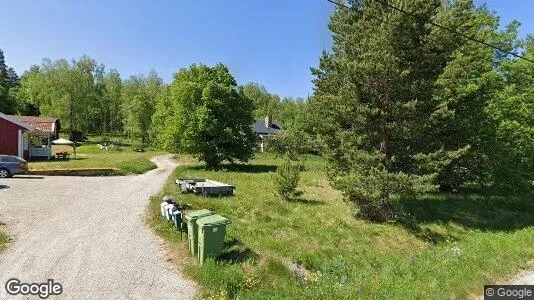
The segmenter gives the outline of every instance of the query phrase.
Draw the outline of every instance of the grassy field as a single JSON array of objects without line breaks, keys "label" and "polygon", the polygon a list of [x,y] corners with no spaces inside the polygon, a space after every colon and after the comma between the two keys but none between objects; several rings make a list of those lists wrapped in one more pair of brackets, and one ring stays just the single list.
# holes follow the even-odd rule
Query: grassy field
[{"label": "grassy field", "polygon": [[153,151],[140,152],[134,152],[128,144],[120,147],[122,151],[106,150],[102,150],[97,147],[96,137],[78,147],[76,158],[73,154],[73,148],[69,146],[52,145],[52,153],[61,152],[65,151],[70,153],[70,158],[65,160],[59,159],[54,159],[47,161],[29,161],[29,167],[30,171],[56,170],[93,169],[112,169],[111,175],[137,174],[142,173],[155,168],[157,166],[149,160],[151,157],[162,153]]},{"label": "grassy field", "polygon": [[[498,282],[516,274],[534,258],[534,220],[532,196],[450,195],[429,195],[413,199],[404,199],[401,204],[412,217],[411,225],[393,224],[375,224],[356,219],[353,207],[342,200],[342,196],[330,187],[324,173],[324,162],[317,158],[306,160],[307,169],[302,175],[301,188],[304,192],[303,197],[292,201],[281,201],[275,194],[273,173],[282,160],[266,155],[254,160],[249,166],[232,167],[221,171],[204,171],[201,165],[182,166],[176,169],[160,196],[152,197],[147,222],[157,233],[170,242],[177,262],[201,286],[202,298],[277,299],[345,299],[366,298],[403,299],[464,298],[482,293],[483,285]],[[171,194],[192,209],[208,208],[230,219],[225,251],[219,260],[206,263],[201,268],[192,258],[186,258],[186,238],[181,242],[175,230],[159,217],[159,202],[163,194]],[[181,196],[173,182],[175,177],[204,177],[233,184],[237,187],[235,197],[205,198],[192,195]],[[298,272],[304,279],[295,278],[290,266],[306,270]]]}]

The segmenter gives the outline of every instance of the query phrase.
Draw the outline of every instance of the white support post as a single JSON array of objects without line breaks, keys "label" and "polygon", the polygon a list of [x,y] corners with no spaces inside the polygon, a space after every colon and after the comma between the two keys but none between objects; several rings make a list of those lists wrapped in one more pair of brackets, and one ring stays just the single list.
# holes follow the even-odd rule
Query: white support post
[{"label": "white support post", "polygon": [[22,130],[18,130],[18,156],[22,158],[24,153],[23,150],[23,139]]}]

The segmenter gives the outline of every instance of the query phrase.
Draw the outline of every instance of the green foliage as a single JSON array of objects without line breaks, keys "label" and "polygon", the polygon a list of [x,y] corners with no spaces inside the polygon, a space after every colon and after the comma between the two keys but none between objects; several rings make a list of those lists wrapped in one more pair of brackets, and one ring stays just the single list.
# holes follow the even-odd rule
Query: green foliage
[{"label": "green foliage", "polygon": [[0,112],[7,114],[15,114],[18,110],[18,105],[16,95],[19,84],[19,80],[18,76],[14,70],[6,65],[3,51],[0,48]]},{"label": "green foliage", "polygon": [[117,133],[122,132],[123,126],[123,119],[121,107],[121,96],[122,82],[119,74],[117,70],[113,69],[102,78],[102,84],[100,102],[101,126],[103,127],[99,130],[104,133]]},{"label": "green foliage", "polygon": [[213,67],[202,65],[193,65],[187,69],[181,69],[176,73],[173,81],[165,92],[158,99],[155,113],[152,119],[153,127],[157,129],[155,134],[158,142],[163,148],[169,151],[197,155],[200,160],[205,161],[209,168],[217,167],[224,161],[247,161],[252,157],[256,146],[257,138],[251,131],[253,104],[237,87],[235,80],[224,65],[220,64]]},{"label": "green foliage", "polygon": [[123,83],[117,70],[113,69],[106,74],[104,66],[86,55],[77,60],[68,61],[64,59],[54,61],[45,58],[40,66],[33,66],[22,75],[20,88],[12,91],[13,97],[18,99],[17,112],[21,114],[53,116],[61,120],[62,128],[69,131],[80,130],[86,133],[94,133],[105,134],[126,132],[131,137],[139,139],[144,143],[148,143],[151,118],[155,108],[155,100],[163,88],[163,82],[153,70],[145,77],[141,75],[132,77]]},{"label": "green foliage", "polygon": [[[112,171],[103,174],[110,175],[140,174],[156,168],[156,164],[150,160],[154,155],[161,154],[149,151],[141,153],[134,152],[129,147],[125,147],[131,143],[127,139],[121,147],[117,141],[117,137],[107,136],[95,137],[97,136],[90,136],[88,141],[77,148],[77,158],[74,157],[72,147],[68,146],[53,146],[53,152],[60,152],[65,151],[70,153],[70,159],[66,160],[58,160],[36,161],[28,163],[30,171],[50,171],[50,173],[60,170],[71,170],[75,173],[78,170],[107,169]],[[102,150],[96,146],[103,143],[107,144],[107,150]]]},{"label": "green foliage", "polygon": [[[179,166],[170,177],[162,192],[151,200],[147,211],[150,226],[177,250],[181,258],[186,257],[187,237],[180,241],[180,235],[159,213],[162,195],[171,195],[193,209],[210,209],[226,217],[232,222],[227,228],[226,246],[222,258],[200,267],[194,258],[179,259],[180,268],[199,283],[200,298],[233,295],[237,299],[355,299],[425,299],[444,298],[463,299],[480,294],[481,286],[515,276],[534,256],[534,222],[532,194],[523,196],[462,194],[456,195],[434,194],[400,199],[398,204],[414,216],[414,227],[407,228],[399,224],[378,224],[355,219],[353,205],[344,201],[340,194],[331,188],[323,171],[325,163],[319,156],[305,161],[307,171],[302,172],[300,188],[305,192],[300,198],[293,201],[279,201],[276,196],[276,187],[271,170],[284,162],[270,154],[260,154],[245,168],[229,168],[225,171],[204,170],[200,164]],[[190,195],[182,195],[174,182],[175,178],[207,178],[234,184],[240,192],[230,198],[212,199]],[[286,262],[295,262],[310,271],[309,281],[296,280],[286,266]],[[259,282],[251,287],[246,284],[248,278],[259,278]]]},{"label": "green foliage", "polygon": [[242,86],[243,91],[245,96],[253,101],[254,105],[254,114],[255,119],[262,119],[269,115],[280,122],[283,128],[296,131],[303,131],[312,136],[314,132],[314,124],[310,120],[310,114],[308,100],[303,98],[296,98],[286,97],[281,100],[279,96],[268,92],[265,87],[257,83],[249,83]]},{"label": "green foliage", "polygon": [[[407,9],[421,15],[418,21],[404,14],[384,8],[381,4],[370,2],[355,6],[351,9],[340,8],[332,16],[330,24],[334,40],[332,53],[322,53],[319,68],[314,69],[316,92],[311,103],[318,134],[323,146],[323,152],[329,163],[329,173],[331,181],[350,200],[358,204],[362,216],[379,222],[396,218],[395,203],[399,196],[430,191],[437,187],[432,182],[440,168],[461,154],[460,147],[443,150],[441,145],[431,144],[424,140],[426,132],[432,125],[432,113],[438,109],[438,104],[432,101],[432,90],[451,51],[438,51],[443,46],[450,48],[449,39],[436,39],[437,32],[420,24],[437,17],[441,1],[420,1],[409,2]],[[387,23],[364,17],[367,13],[382,19],[388,19]]]},{"label": "green foliage", "polygon": [[218,292],[216,295],[209,295],[213,298],[205,297],[208,299],[235,299],[236,296],[244,280],[243,270],[239,265],[235,264],[217,262],[211,259],[209,259],[199,268],[195,270],[195,275],[200,280],[211,286],[212,289]]},{"label": "green foliage", "polygon": [[285,156],[291,160],[298,160],[301,155],[309,153],[312,151],[312,140],[310,135],[303,131],[288,130],[284,130],[276,134],[269,136],[266,141],[267,149],[273,151],[278,154]]},{"label": "green foliage", "polygon": [[[434,1],[413,1],[408,4],[395,1],[391,4],[400,6],[419,15],[418,19],[387,9],[376,3],[355,3],[351,9],[340,8],[333,14],[330,25],[334,38],[332,53],[323,53],[318,70],[314,68],[316,91],[310,104],[325,156],[330,163],[329,172],[331,182],[351,200],[357,203],[363,215],[374,220],[394,218],[395,201],[399,196],[431,191],[439,186],[456,190],[465,185],[475,183],[481,185],[518,182],[532,184],[532,131],[528,119],[532,110],[524,99],[531,98],[533,77],[513,74],[532,74],[531,65],[519,60],[514,60],[486,46],[468,40],[436,27],[424,27],[431,20],[512,51],[518,44],[516,38],[518,24],[513,22],[500,32],[498,18],[484,7],[474,7],[473,2],[468,0],[450,2]],[[365,18],[366,13],[388,20],[387,24],[374,19]],[[512,70],[519,62],[524,68],[519,72]]]},{"label": "green foliage", "polygon": [[261,119],[267,116],[277,116],[277,112],[280,101],[280,97],[276,95],[272,94],[267,91],[265,87],[257,83],[249,83],[242,86],[242,90],[245,96],[250,99],[253,103],[254,109],[253,116],[257,119]]},{"label": "green foliage", "polygon": [[299,164],[291,162],[291,160],[286,160],[283,164],[278,167],[275,178],[276,186],[278,195],[283,199],[286,200],[302,195],[302,191],[297,190],[299,184],[300,178],[300,172],[301,168]]},{"label": "green foliage", "polygon": [[162,81],[154,71],[151,71],[146,79],[143,75],[131,76],[130,79],[124,82],[122,92],[122,103],[124,131],[131,137],[137,138],[141,140],[141,144],[145,145],[149,143],[150,129],[152,122],[152,116],[154,115],[157,98],[164,88]]},{"label": "green foliage", "polygon": [[[488,158],[490,162],[492,181],[498,186],[514,189],[521,188],[531,188],[534,181],[534,100],[534,64],[527,61],[517,59],[503,62],[501,68],[505,75],[505,87],[492,99],[485,110],[495,124],[495,133],[492,140],[491,148],[488,152]],[[525,41],[525,56],[534,60],[534,37],[528,37]]]},{"label": "green foliage", "polygon": [[138,152],[143,152],[146,145],[142,144],[144,143],[138,142],[133,142],[131,146],[132,146],[132,150]]},{"label": "green foliage", "polygon": [[[102,124],[108,123],[109,109],[103,109],[102,105],[107,104],[107,101],[101,101],[101,93],[104,86],[103,82],[104,66],[91,58],[84,56],[78,60],[68,61],[64,59],[53,61],[45,58],[40,66],[34,66],[24,73],[21,79],[21,86],[17,97],[26,104],[22,105],[28,110],[33,110],[37,108],[42,115],[57,117],[61,120],[62,128],[70,130],[80,130],[86,132],[102,132]],[[103,119],[103,111],[105,111]]]},{"label": "green foliage", "polygon": [[[436,182],[446,188],[459,189],[461,185],[470,182],[483,183],[487,181],[491,162],[488,155],[495,150],[492,141],[495,130],[495,123],[489,118],[485,108],[502,86],[502,80],[494,66],[500,62],[501,58],[496,57],[492,49],[480,44],[463,39],[454,43],[455,49],[437,81],[434,94],[434,101],[438,102],[439,110],[433,114],[433,125],[426,135],[434,144],[439,145],[448,150],[457,149],[468,145],[469,149],[464,155],[454,160],[440,172]],[[511,48],[511,42],[505,47],[506,42],[515,36],[513,31],[502,33],[497,32],[498,18],[484,8],[475,10],[471,7],[466,7],[460,17],[453,11],[442,13],[442,18],[453,23],[461,23],[467,34],[492,43],[501,45],[505,48]]]}]

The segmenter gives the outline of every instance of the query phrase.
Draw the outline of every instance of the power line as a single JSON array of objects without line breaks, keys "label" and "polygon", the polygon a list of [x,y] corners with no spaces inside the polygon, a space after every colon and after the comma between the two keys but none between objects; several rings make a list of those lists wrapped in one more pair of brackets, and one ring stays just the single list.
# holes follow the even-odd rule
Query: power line
[{"label": "power line", "polygon": [[[366,16],[379,21],[384,23],[388,23],[388,22],[382,19],[369,14],[364,15]],[[337,5],[339,5],[348,9],[351,8],[343,4],[336,3],[335,1],[331,0],[325,0],[327,1]]]},{"label": "power line", "polygon": [[[471,41],[484,45],[493,49],[524,60],[534,63],[534,60],[529,59],[521,55],[505,50],[501,48],[480,40],[455,30],[439,24],[431,21],[427,21],[428,25],[429,24],[447,31],[465,38]],[[380,0],[370,0],[385,6],[420,20],[422,18],[418,14],[412,13]],[[339,3],[333,0],[325,0],[333,4],[349,9],[351,8],[343,3]]]}]

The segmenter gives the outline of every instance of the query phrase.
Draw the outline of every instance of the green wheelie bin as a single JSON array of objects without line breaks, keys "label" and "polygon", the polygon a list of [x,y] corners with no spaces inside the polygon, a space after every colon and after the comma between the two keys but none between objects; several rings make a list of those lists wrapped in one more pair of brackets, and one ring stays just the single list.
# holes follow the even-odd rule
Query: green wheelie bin
[{"label": "green wheelie bin", "polygon": [[221,253],[223,248],[226,231],[226,227],[230,222],[229,220],[217,214],[216,214],[196,220],[198,227],[198,258],[201,265],[208,258],[217,258]]},{"label": "green wheelie bin", "polygon": [[188,235],[189,249],[192,256],[198,256],[198,236],[197,238],[198,231],[198,227],[196,221],[202,218],[213,214],[214,213],[208,210],[204,209],[202,210],[192,211],[185,215],[185,219],[187,223]]}]

